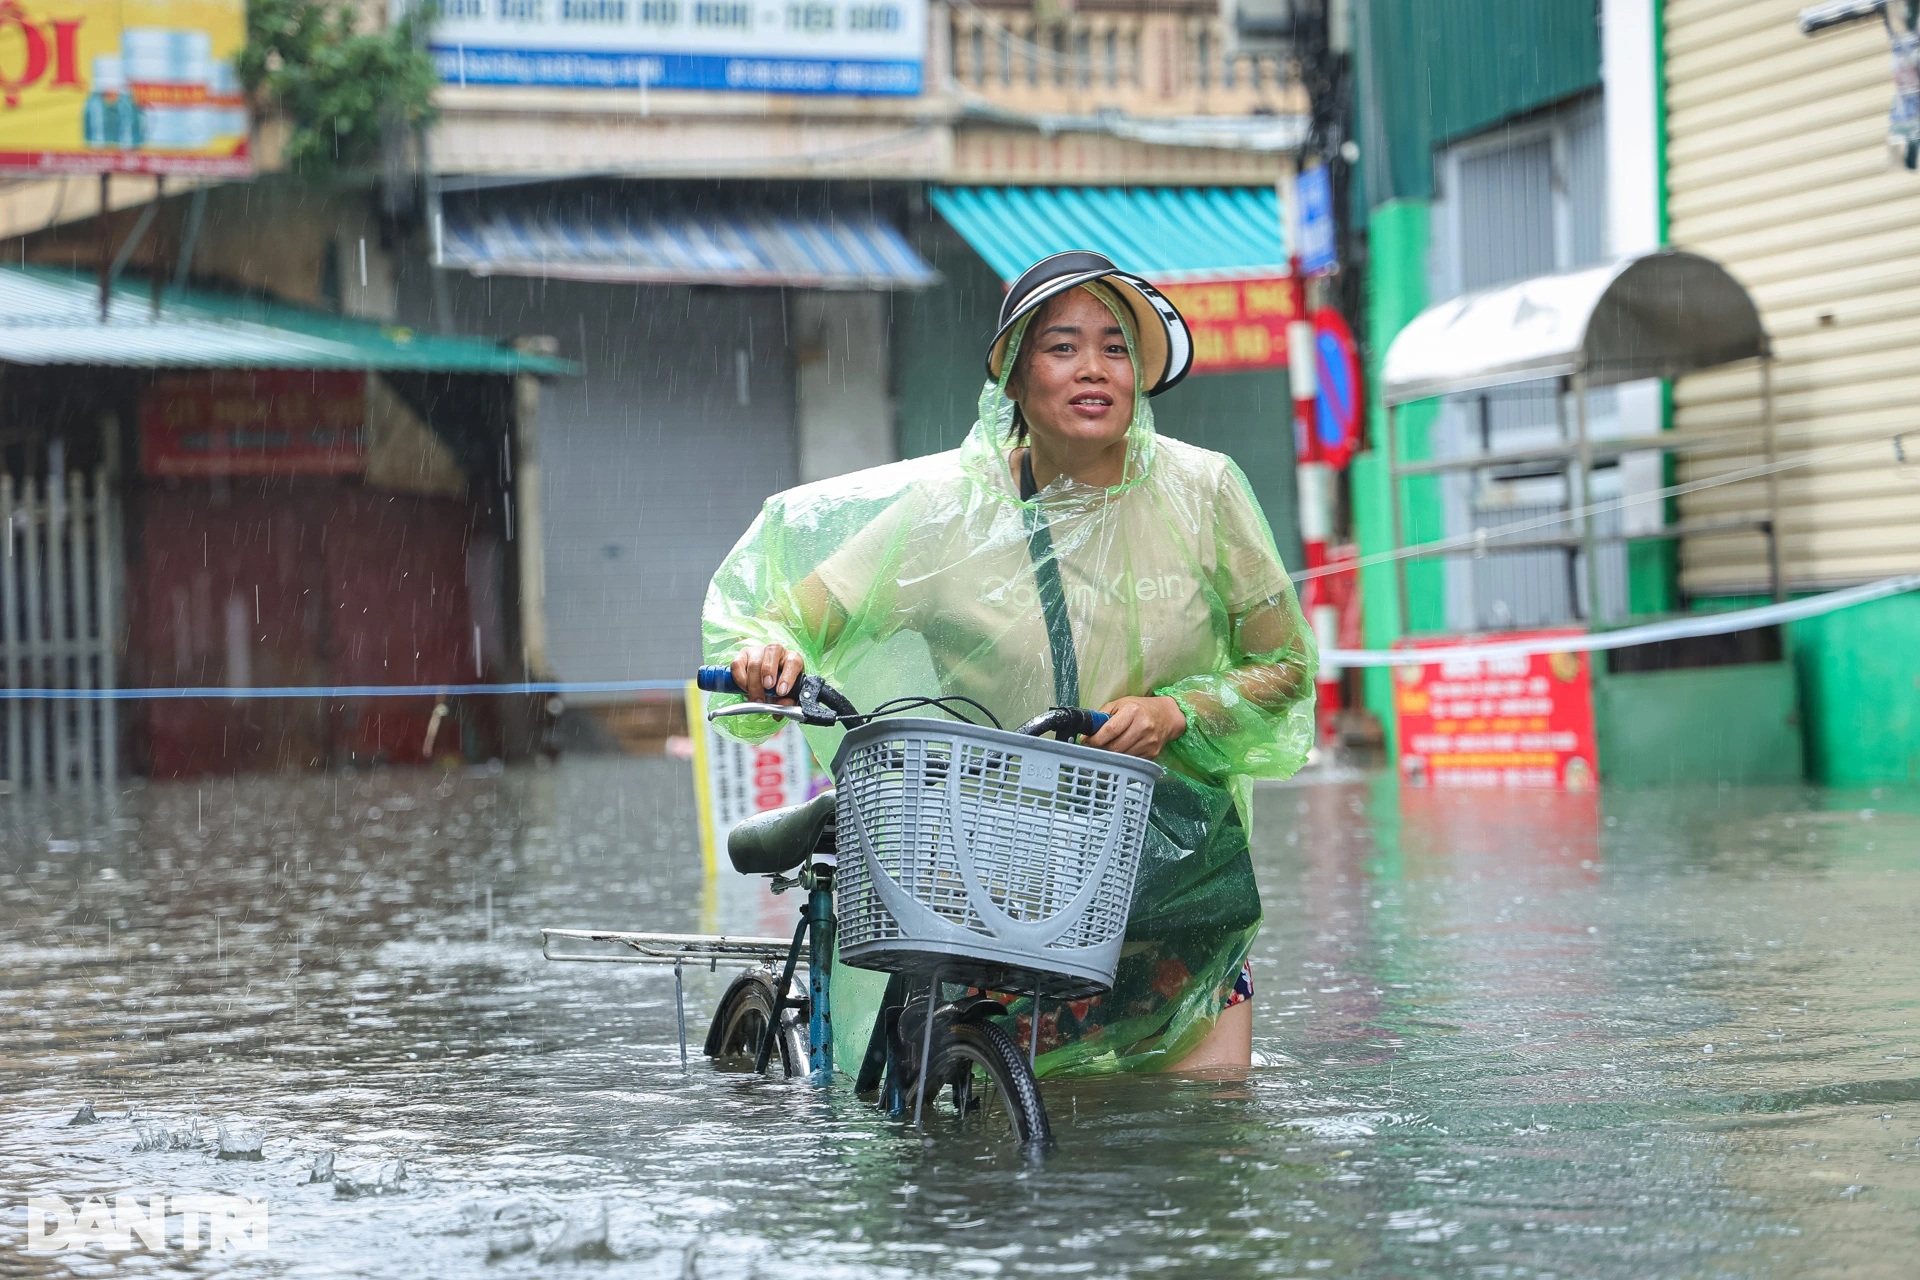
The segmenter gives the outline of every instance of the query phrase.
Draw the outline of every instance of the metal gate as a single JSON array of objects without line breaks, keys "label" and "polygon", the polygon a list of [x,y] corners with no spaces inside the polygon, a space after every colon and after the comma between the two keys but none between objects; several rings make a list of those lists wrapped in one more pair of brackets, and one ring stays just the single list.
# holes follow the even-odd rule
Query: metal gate
[{"label": "metal gate", "polygon": [[[117,510],[106,466],[88,475],[78,472],[20,479],[0,474],[0,527],[5,530],[4,556],[0,556],[0,678],[6,690],[0,705],[0,776],[12,787],[52,790],[93,781],[113,782],[118,771],[118,718],[115,702],[85,695],[114,687],[114,656],[121,585]],[[17,691],[32,689],[75,691],[76,697],[19,697]]]}]

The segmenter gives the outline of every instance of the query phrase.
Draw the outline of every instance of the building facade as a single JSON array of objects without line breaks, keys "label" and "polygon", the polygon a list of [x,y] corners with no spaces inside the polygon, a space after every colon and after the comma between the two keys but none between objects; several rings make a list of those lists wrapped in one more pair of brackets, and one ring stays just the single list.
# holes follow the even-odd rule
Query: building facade
[{"label": "building facade", "polygon": [[[1782,556],[1789,589],[1803,594],[1920,571],[1920,468],[1902,459],[1915,457],[1913,406],[1920,397],[1920,371],[1904,356],[1920,324],[1920,260],[1911,239],[1920,218],[1920,179],[1886,138],[1894,90],[1886,31],[1877,17],[1810,36],[1801,33],[1793,1],[1667,0],[1655,6],[1662,176],[1659,192],[1668,241],[1716,257],[1753,292],[1774,345],[1781,454]],[[1920,680],[1910,653],[1920,626],[1920,596],[1911,593],[1790,626],[1787,641],[1802,681],[1810,768],[1821,780],[1849,784],[1920,780]],[[1731,436],[1759,412],[1752,381],[1716,373],[1681,378],[1673,388],[1673,428],[1688,435]],[[1692,597],[1734,599],[1752,595],[1766,575],[1753,543],[1702,539],[1681,545],[1678,583]],[[1737,486],[1715,486],[1679,499],[1687,516],[1708,519],[1724,510]],[[1737,455],[1685,478],[1710,480],[1746,461]]]},{"label": "building facade", "polygon": [[[887,67],[833,72],[857,91],[766,92],[761,84],[809,75],[804,39],[771,46],[758,30],[715,44],[719,83],[690,88],[672,63],[655,83],[600,87],[556,82],[581,73],[577,64],[486,63],[483,46],[560,40],[617,51],[618,42],[547,31],[441,28],[433,39],[442,70],[441,118],[424,148],[431,175],[423,236],[394,258],[398,314],[409,322],[498,338],[547,334],[583,374],[545,384],[538,417],[547,673],[567,680],[648,679],[682,675],[698,657],[698,612],[708,577],[771,491],[956,444],[974,419],[983,348],[1011,273],[942,211],[946,192],[1127,192],[1103,214],[1050,212],[1062,242],[1035,241],[1038,253],[1096,241],[1125,265],[1146,269],[1149,254],[1166,285],[1285,270],[1276,186],[1288,174],[1303,127],[1304,96],[1293,68],[1274,55],[1241,49],[1215,0],[1147,6],[1122,1],[1058,11],[1025,5],[887,5],[920,43],[894,44]],[[1297,546],[1284,352],[1259,369],[1196,377],[1159,407],[1164,429],[1233,453],[1253,479],[1285,548]],[[1232,232],[1251,243],[1188,261],[1159,252],[1149,197],[1181,199],[1223,192],[1260,228]],[[868,5],[816,6],[815,22],[873,22]],[[482,64],[499,83],[474,83]]]},{"label": "building facade", "polygon": [[[0,189],[0,234],[17,238],[29,262],[83,272],[120,253],[125,274],[279,299],[409,334],[437,334],[558,356],[569,375],[523,379],[484,424],[432,419],[426,432],[454,454],[408,501],[451,513],[475,504],[509,600],[507,626],[483,629],[484,678],[640,681],[680,679],[698,659],[698,614],[708,577],[770,493],[791,485],[954,445],[971,423],[983,375],[980,355],[1014,266],[993,257],[992,219],[964,231],[942,203],[957,192],[1046,211],[1050,233],[1024,242],[1030,254],[1091,243],[1171,289],[1205,289],[1218,360],[1157,406],[1162,429],[1233,454],[1253,480],[1286,553],[1298,558],[1283,316],[1256,308],[1240,285],[1284,273],[1288,254],[1277,195],[1306,127],[1299,72],[1270,46],[1242,43],[1218,0],[1106,0],[1074,7],[839,0],[774,8],[611,1],[583,4],[443,5],[428,41],[440,78],[437,123],[388,169],[314,185],[275,172],[272,120],[255,141],[263,173],[249,183],[24,181]],[[165,683],[181,660],[163,637],[122,657],[129,675]],[[665,696],[634,717],[613,709],[600,719],[657,741],[680,702]],[[434,681],[473,667],[473,643],[435,637]],[[174,485],[151,500],[201,509],[215,498]],[[220,618],[188,633],[224,653]],[[320,668],[288,659],[274,667],[291,683]],[[171,586],[149,590],[156,618],[170,616]],[[261,743],[306,740],[290,729],[254,733]],[[169,508],[154,537],[191,521]]]},{"label": "building facade", "polygon": [[[1402,570],[1381,558],[1395,550],[1391,486],[1399,486],[1403,545],[1431,543],[1481,526],[1525,522],[1566,501],[1567,475],[1517,467],[1487,476],[1441,475],[1394,479],[1393,466],[1535,443],[1553,430],[1553,393],[1533,388],[1409,405],[1397,415],[1399,457],[1388,457],[1385,411],[1376,385],[1380,361],[1400,329],[1427,307],[1476,290],[1602,260],[1609,255],[1607,149],[1598,28],[1591,0],[1501,0],[1470,6],[1433,6],[1413,0],[1355,0],[1356,131],[1360,152],[1351,216],[1365,226],[1367,350],[1374,378],[1368,446],[1351,471],[1355,541],[1372,565],[1362,570],[1363,634],[1368,648],[1386,648],[1404,636],[1572,623],[1582,615],[1576,590],[1585,573],[1569,572],[1565,553],[1411,559]],[[1363,699],[1393,740],[1393,685],[1387,669],[1363,672]],[[1618,397],[1596,393],[1596,422],[1618,423]],[[1602,578],[1609,604],[1627,592],[1616,562]]]},{"label": "building facade", "polygon": [[[1752,296],[1769,344],[1778,438],[1769,446],[1763,383],[1752,364],[1590,392],[1586,410],[1595,438],[1662,436],[1672,445],[1600,460],[1588,478],[1605,538],[1590,573],[1577,548],[1408,560],[1404,596],[1385,564],[1365,571],[1367,641],[1380,648],[1408,635],[1498,631],[1545,625],[1602,627],[1862,583],[1917,568],[1919,505],[1900,464],[1899,438],[1912,375],[1890,352],[1913,324],[1902,232],[1911,225],[1920,186],[1883,142],[1892,88],[1885,35],[1876,21],[1807,38],[1798,30],[1796,4],[1665,0],[1473,5],[1471,22],[1457,8],[1366,0],[1356,6],[1362,184],[1369,252],[1369,336],[1375,368],[1401,327],[1430,305],[1484,287],[1671,247],[1714,259]],[[1595,666],[1604,776],[1609,716],[1615,723],[1614,776],[1657,749],[1631,726],[1656,723],[1681,746],[1658,748],[1660,776],[1741,777],[1762,756],[1824,781],[1851,783],[1920,777],[1920,688],[1896,654],[1920,603],[1912,594],[1729,641],[1712,653],[1619,656]],[[1397,485],[1406,546],[1564,517],[1572,473],[1523,463],[1449,475],[1448,458],[1521,453],[1552,440],[1553,392],[1525,390],[1418,403],[1401,410],[1398,459],[1388,459],[1378,412],[1372,450],[1354,466],[1356,527],[1363,555],[1394,548],[1390,496]],[[1643,658],[1660,667],[1661,707],[1634,702],[1633,682],[1609,679]],[[1367,677],[1368,705],[1391,723],[1392,683],[1384,671]],[[1784,740],[1743,757],[1728,738]],[[1764,530],[1748,514],[1762,506],[1774,514]]]}]

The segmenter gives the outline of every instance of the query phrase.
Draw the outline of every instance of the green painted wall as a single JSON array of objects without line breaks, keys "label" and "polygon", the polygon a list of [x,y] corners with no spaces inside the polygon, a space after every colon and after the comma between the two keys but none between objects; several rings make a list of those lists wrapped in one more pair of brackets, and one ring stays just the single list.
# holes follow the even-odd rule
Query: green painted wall
[{"label": "green painted wall", "polygon": [[[1350,473],[1355,535],[1362,558],[1391,551],[1393,534],[1386,453],[1386,412],[1379,394],[1379,360],[1399,330],[1427,305],[1427,262],[1430,210],[1427,200],[1395,200],[1376,209],[1369,230],[1369,257],[1366,281],[1369,397],[1368,450],[1356,458]],[[1408,631],[1437,631],[1444,625],[1444,578],[1440,560],[1418,560],[1405,563],[1411,619],[1401,619],[1394,566],[1387,562],[1362,569],[1363,635],[1366,648],[1385,648]],[[1428,541],[1444,535],[1437,481],[1429,477],[1401,481],[1402,544]],[[1437,416],[1436,402],[1422,402],[1401,408],[1396,419],[1400,457],[1404,461],[1428,457],[1428,435]],[[1390,755],[1395,750],[1390,671],[1374,667],[1363,672],[1364,702],[1386,728]]]},{"label": "green painted wall", "polygon": [[1593,696],[1600,776],[1607,786],[1666,786],[1684,783],[1795,783],[1804,776],[1801,706],[1793,663],[1757,662],[1715,667],[1618,674],[1595,674]]},{"label": "green painted wall", "polygon": [[1600,85],[1600,42],[1594,0],[1354,0],[1359,72],[1357,95],[1365,199],[1355,199],[1355,208],[1376,207],[1394,200],[1432,198],[1431,156],[1436,145]]},{"label": "green painted wall", "polygon": [[1803,689],[1807,752],[1812,776],[1823,783],[1847,785],[1893,782],[1920,783],[1920,610],[1920,593],[1910,593],[1790,625],[1789,643]]},{"label": "green painted wall", "polygon": [[[1636,617],[1667,614],[1674,610],[1678,601],[1677,580],[1677,545],[1669,540],[1627,543],[1628,611]],[[1672,485],[1675,473],[1674,464],[1669,459],[1664,469],[1666,483]],[[1675,517],[1669,509],[1666,519],[1671,523]],[[1675,506],[1670,500],[1667,507]]]},{"label": "green painted wall", "polygon": [[[984,349],[995,328],[1004,287],[989,266],[943,222],[931,215],[908,229],[914,245],[943,275],[944,283],[923,293],[894,295],[892,332],[896,426],[902,457],[921,456],[957,446],[976,419],[978,397],[984,381]],[[1272,526],[1281,554],[1289,566],[1301,563],[1288,379],[1283,369],[1253,373],[1193,376],[1153,402],[1158,429],[1170,436],[1228,454],[1243,468]]]},{"label": "green painted wall", "polygon": [[[1786,654],[1795,667],[1801,692],[1803,735],[1808,778],[1831,785],[1920,784],[1920,659],[1916,659],[1915,637],[1920,635],[1920,592],[1912,592],[1786,625],[1784,639]],[[1771,602],[1766,596],[1705,598],[1694,603],[1697,612],[1718,612],[1757,607]]]},{"label": "green painted wall", "polygon": [[919,292],[893,294],[891,342],[896,430],[901,457],[916,457],[957,447],[976,419],[978,398],[985,378],[985,346],[994,331],[1004,285],[982,258],[930,210],[906,228],[913,246],[943,275],[941,285]]},{"label": "green painted wall", "polygon": [[[1660,615],[1673,612],[1680,606],[1678,544],[1670,540],[1627,544],[1628,606],[1631,615]],[[1665,66],[1665,33],[1664,0],[1652,0],[1654,133],[1658,238],[1661,245],[1670,244],[1668,198],[1666,186],[1668,129]],[[1661,382],[1661,430],[1671,430],[1674,422],[1672,381]],[[1675,459],[1669,454],[1663,463],[1663,483],[1670,487],[1677,483],[1678,471]],[[1663,506],[1663,520],[1670,525],[1679,521],[1678,500],[1669,498]]]}]

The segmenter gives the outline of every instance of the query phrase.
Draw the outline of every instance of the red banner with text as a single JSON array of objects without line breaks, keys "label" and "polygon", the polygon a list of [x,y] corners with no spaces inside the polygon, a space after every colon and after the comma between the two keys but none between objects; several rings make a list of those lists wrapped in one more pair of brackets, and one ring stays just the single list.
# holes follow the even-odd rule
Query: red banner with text
[{"label": "red banner with text", "polygon": [[366,375],[360,372],[280,370],[214,370],[161,376],[143,394],[140,405],[141,453],[143,473],[153,476],[276,475],[353,475],[365,471]]},{"label": "red banner with text", "polygon": [[[1434,651],[1431,663],[1394,668],[1400,776],[1407,785],[1445,787],[1544,787],[1575,791],[1593,788],[1598,777],[1589,654],[1566,652],[1500,657],[1448,656],[1445,650],[1488,641],[1419,640],[1398,646]],[[1499,636],[1500,642],[1548,639],[1584,633],[1547,631]]]},{"label": "red banner with text", "polygon": [[1286,367],[1288,360],[1286,328],[1295,317],[1294,286],[1289,277],[1277,276],[1157,285],[1181,312],[1193,335],[1195,350],[1193,374],[1223,373]]}]

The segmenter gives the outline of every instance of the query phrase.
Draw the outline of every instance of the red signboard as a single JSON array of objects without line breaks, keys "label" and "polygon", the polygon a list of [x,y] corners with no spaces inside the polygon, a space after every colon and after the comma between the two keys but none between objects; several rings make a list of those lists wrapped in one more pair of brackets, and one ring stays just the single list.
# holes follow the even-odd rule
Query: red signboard
[{"label": "red signboard", "polygon": [[365,375],[357,372],[278,370],[219,370],[160,377],[143,394],[140,410],[143,470],[153,476],[357,474],[365,470]]},{"label": "red signboard", "polygon": [[[1503,657],[1447,656],[1446,651],[1469,642],[1451,640],[1411,641],[1411,648],[1434,651],[1433,662],[1395,668],[1395,705],[1402,781],[1413,786],[1460,787],[1543,787],[1586,791],[1598,782],[1589,654],[1560,652]],[[1579,632],[1538,632],[1500,636],[1500,642],[1558,638]]]},{"label": "red signboard", "polygon": [[1295,317],[1293,281],[1285,276],[1170,284],[1155,283],[1176,306],[1192,331],[1195,350],[1193,374],[1232,372],[1287,367],[1286,328]]}]

